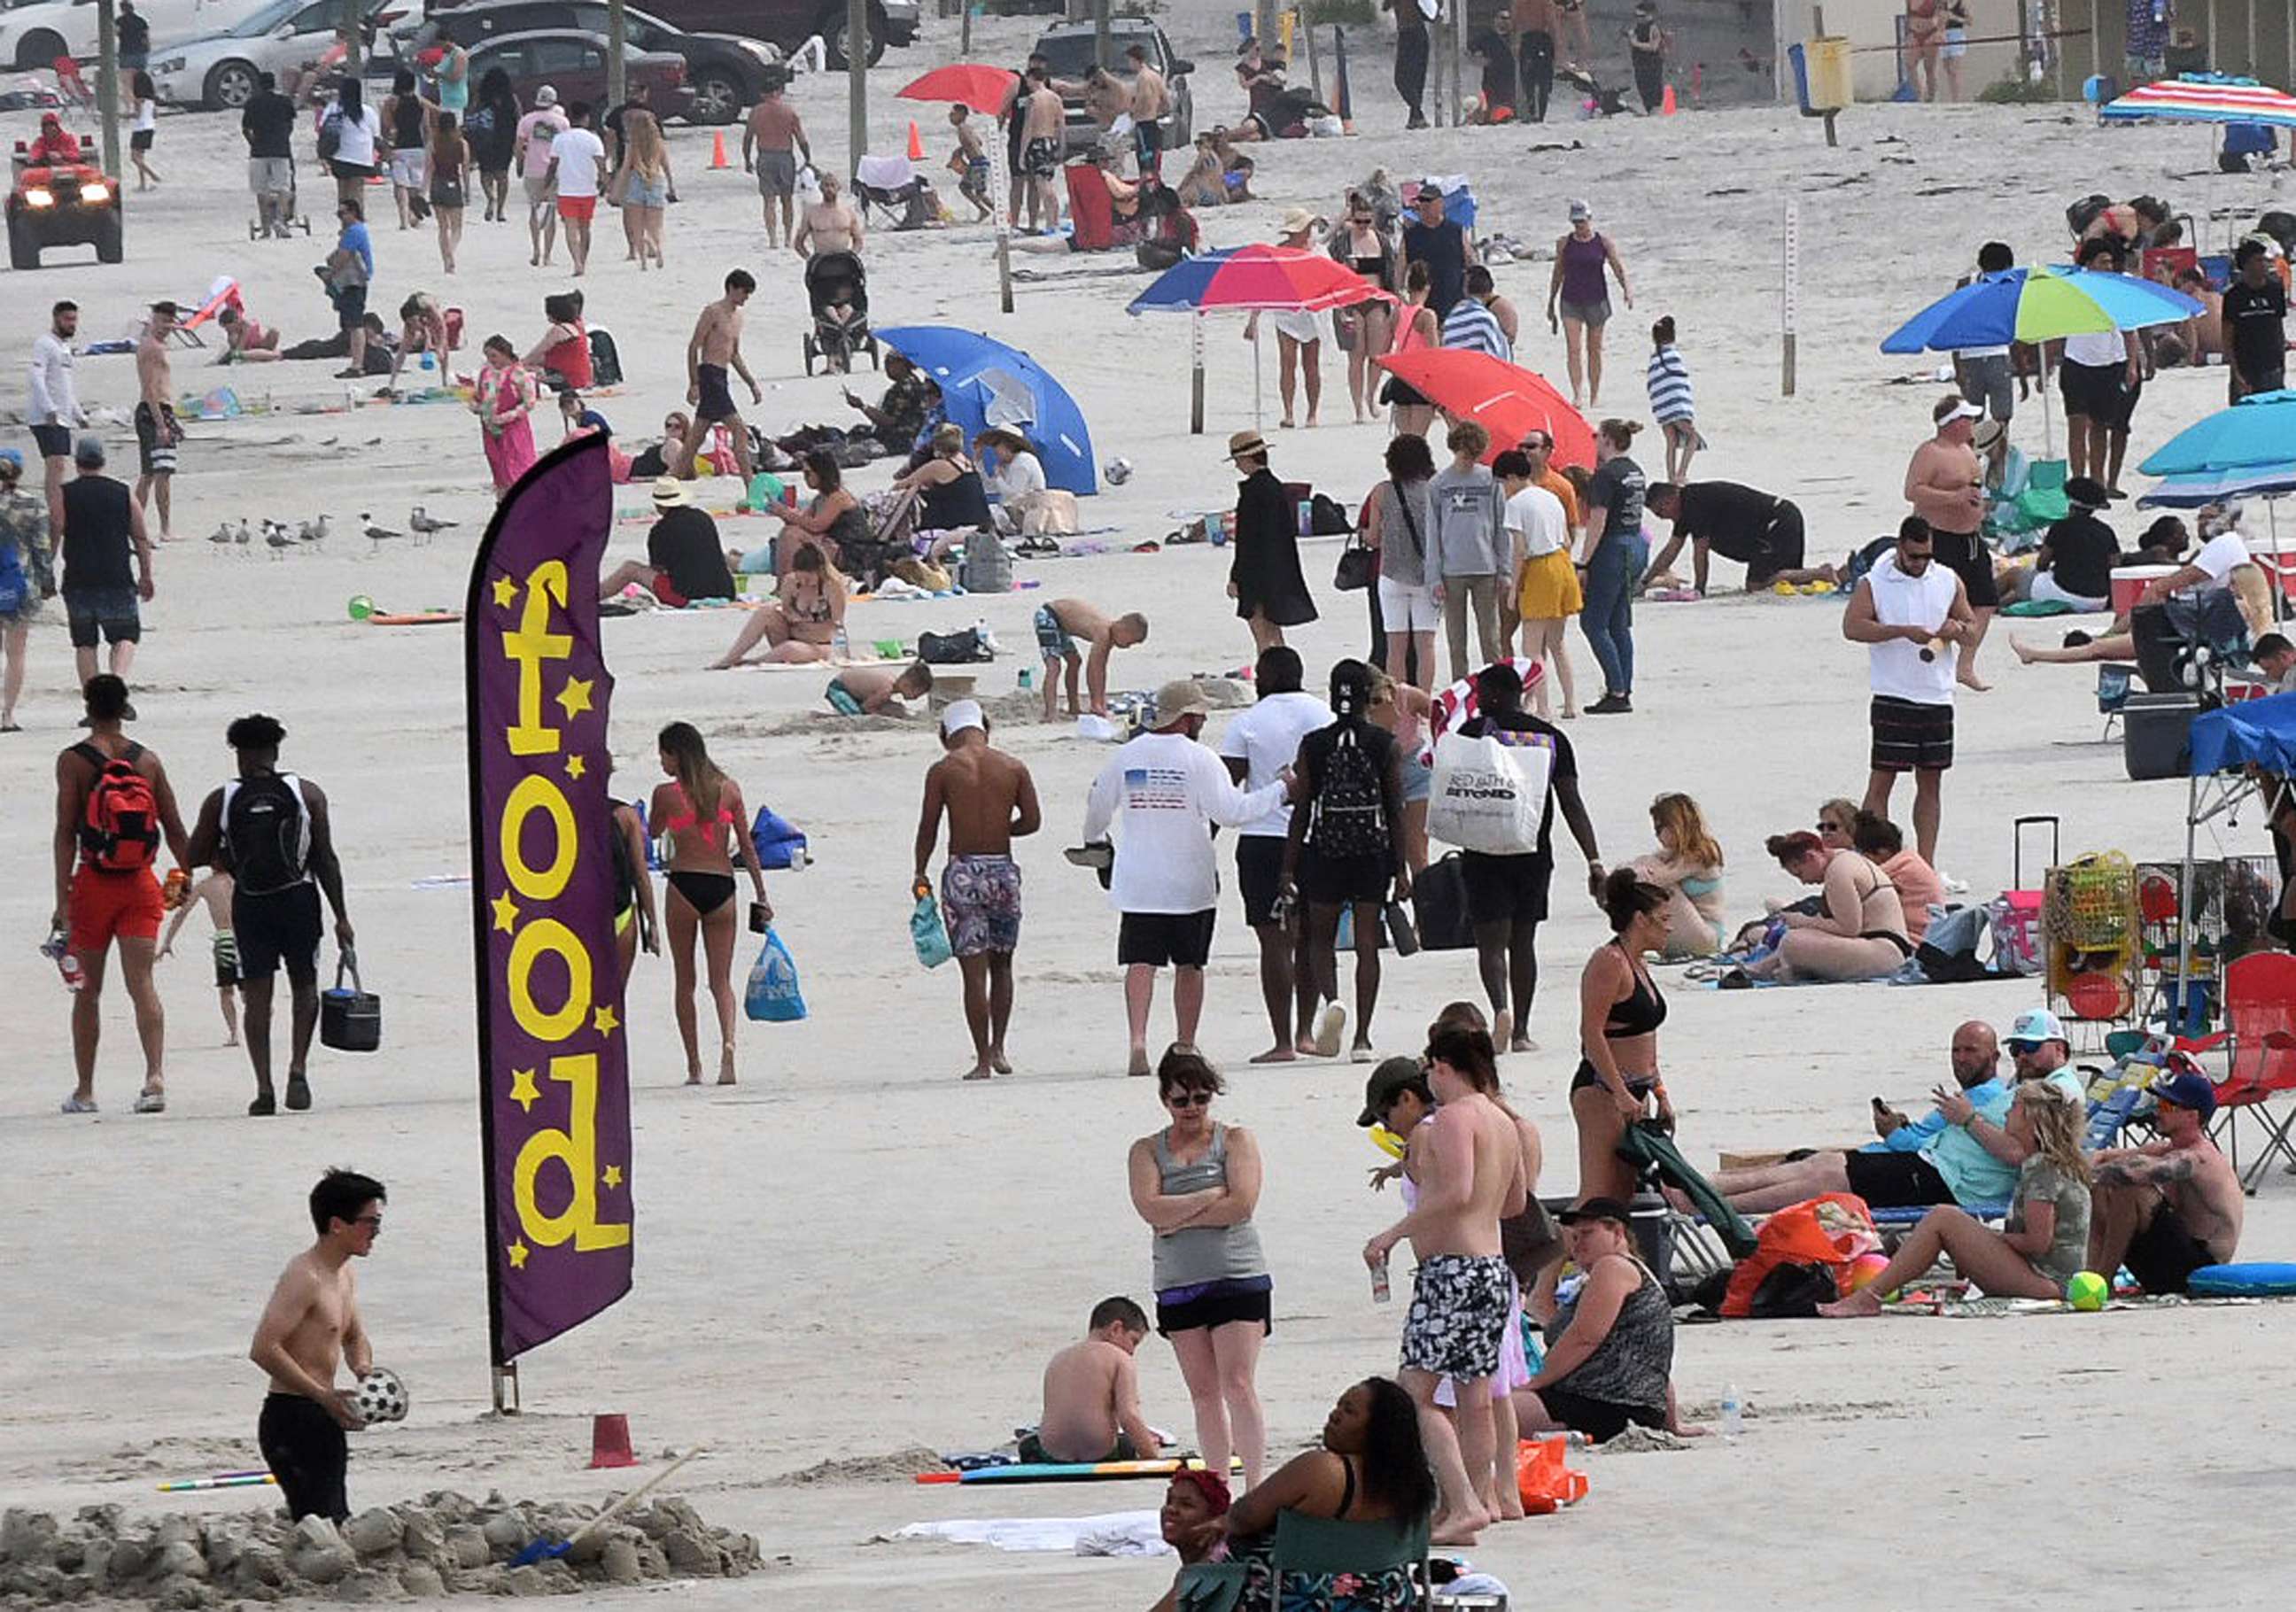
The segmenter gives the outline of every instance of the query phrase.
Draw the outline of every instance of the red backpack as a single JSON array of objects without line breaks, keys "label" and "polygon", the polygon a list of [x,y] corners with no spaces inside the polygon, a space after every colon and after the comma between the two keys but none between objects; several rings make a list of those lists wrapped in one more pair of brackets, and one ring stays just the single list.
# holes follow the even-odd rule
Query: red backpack
[{"label": "red backpack", "polygon": [[148,870],[155,862],[160,839],[155,794],[149,780],[135,768],[144,749],[130,741],[122,756],[111,758],[92,744],[83,742],[73,749],[98,769],[88,792],[78,832],[84,864],[109,873]]}]

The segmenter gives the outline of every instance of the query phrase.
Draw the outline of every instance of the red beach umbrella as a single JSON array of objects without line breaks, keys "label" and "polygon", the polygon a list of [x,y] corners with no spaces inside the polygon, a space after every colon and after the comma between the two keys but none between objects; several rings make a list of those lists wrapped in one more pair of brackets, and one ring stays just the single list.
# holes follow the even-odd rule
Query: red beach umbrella
[{"label": "red beach umbrella", "polygon": [[1374,362],[1424,396],[1438,409],[1457,420],[1473,420],[1488,430],[1492,441],[1483,461],[1517,446],[1527,432],[1537,428],[1551,436],[1555,445],[1552,462],[1558,467],[1595,465],[1595,432],[1579,412],[1541,375],[1485,353],[1466,349],[1423,348],[1375,356]]},{"label": "red beach umbrella", "polygon": [[933,69],[897,92],[897,97],[926,102],[961,102],[976,111],[993,115],[1000,110],[1016,76],[1011,70],[983,63],[958,62]]}]

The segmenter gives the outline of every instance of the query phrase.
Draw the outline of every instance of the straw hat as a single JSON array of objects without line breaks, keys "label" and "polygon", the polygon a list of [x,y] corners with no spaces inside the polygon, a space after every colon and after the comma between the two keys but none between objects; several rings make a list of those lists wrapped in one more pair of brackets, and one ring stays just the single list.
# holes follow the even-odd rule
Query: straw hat
[{"label": "straw hat", "polygon": [[1229,439],[1229,451],[1226,457],[1232,462],[1249,457],[1265,457],[1268,451],[1267,445],[1260,432],[1253,430],[1233,433]]},{"label": "straw hat", "polygon": [[653,485],[652,497],[654,507],[659,510],[685,507],[691,505],[691,497],[684,483],[675,477],[665,475],[656,479]]}]

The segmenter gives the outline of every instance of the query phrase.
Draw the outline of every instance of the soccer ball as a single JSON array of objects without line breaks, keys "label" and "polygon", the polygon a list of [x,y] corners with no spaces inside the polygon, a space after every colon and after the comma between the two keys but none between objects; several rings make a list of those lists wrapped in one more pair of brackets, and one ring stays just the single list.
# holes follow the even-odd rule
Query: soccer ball
[{"label": "soccer ball", "polygon": [[1104,478],[1112,485],[1121,485],[1128,480],[1133,471],[1133,467],[1128,458],[1118,456],[1108,462],[1103,470]]},{"label": "soccer ball", "polygon": [[410,1408],[410,1397],[403,1382],[395,1373],[386,1369],[374,1368],[359,1379],[355,1393],[356,1404],[367,1423],[404,1421]]},{"label": "soccer ball", "polygon": [[2075,1311],[2092,1313],[2102,1310],[2111,1298],[2111,1288],[2106,1279],[2094,1272],[2083,1271],[2075,1274],[2067,1283],[2066,1300]]}]

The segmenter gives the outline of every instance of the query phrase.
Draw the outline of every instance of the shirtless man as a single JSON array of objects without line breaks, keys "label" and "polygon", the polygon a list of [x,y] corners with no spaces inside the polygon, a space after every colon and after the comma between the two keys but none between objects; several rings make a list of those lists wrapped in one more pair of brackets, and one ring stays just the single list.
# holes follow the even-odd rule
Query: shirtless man
[{"label": "shirtless man", "polygon": [[1033,780],[1025,764],[989,744],[988,720],[976,700],[954,700],[943,712],[940,726],[945,754],[927,773],[916,842],[914,894],[929,893],[928,870],[945,812],[949,824],[949,854],[942,877],[941,910],[963,978],[965,1016],[975,1051],[974,1064],[962,1077],[972,1081],[1013,1072],[1004,1044],[1014,995],[1012,966],[1021,923],[1021,877],[1011,854],[1012,839],[1037,832],[1042,818]]},{"label": "shirtless man", "polygon": [[803,258],[831,252],[862,253],[865,246],[865,225],[861,216],[851,201],[842,196],[840,184],[835,174],[822,175],[820,199],[804,207],[796,230],[791,238],[791,249]]},{"label": "shirtless man", "polygon": [[1029,87],[1021,107],[1023,120],[1021,151],[1022,187],[1028,195],[1030,227],[1048,233],[1057,229],[1061,217],[1060,172],[1065,152],[1066,112],[1060,94],[1052,86],[1049,74],[1040,66],[1031,68],[1026,82]]},{"label": "shirtless man", "polygon": [[1161,120],[1170,110],[1170,98],[1165,78],[1151,65],[1145,45],[1136,43],[1127,47],[1126,54],[1132,65],[1133,80],[1129,110],[1134,119],[1138,172],[1142,177],[1160,176],[1160,159],[1164,132]]},{"label": "shirtless man", "polygon": [[2243,1223],[2245,1200],[2235,1172],[2206,1133],[2216,1106],[2213,1086],[2190,1061],[2152,1085],[2160,1138],[2138,1148],[2102,1150],[2094,1159],[2088,1268],[2108,1274],[2125,1264],[2147,1295],[2185,1292],[2192,1271],[2234,1259]]},{"label": "shirtless man", "polygon": [[183,435],[173,407],[172,375],[166,340],[177,321],[176,304],[164,300],[151,305],[150,319],[135,350],[139,397],[134,416],[139,452],[139,474],[133,493],[139,510],[155,498],[160,520],[160,541],[171,540],[171,479],[176,469],[176,446]]},{"label": "shirtless man", "polygon": [[808,166],[812,162],[809,144],[798,111],[784,100],[785,79],[777,75],[767,78],[759,101],[748,114],[742,144],[743,169],[757,176],[769,249],[792,239],[794,198],[800,155]]},{"label": "shirtless man", "polygon": [[970,121],[968,106],[960,102],[951,105],[948,118],[957,143],[947,166],[958,180],[959,193],[976,207],[976,223],[988,220],[994,213],[989,193],[992,176],[988,159],[976,125]]},{"label": "shirtless man", "polygon": [[1999,601],[1990,556],[1980,531],[1986,503],[1981,464],[1972,444],[1974,421],[1983,417],[1983,410],[1954,393],[1939,399],[1933,409],[1934,437],[1918,446],[1908,463],[1903,496],[1932,528],[1935,561],[1963,579],[1975,625],[1963,639],[1956,680],[1980,692],[1989,686],[1975,676],[1974,661]]},{"label": "shirtless man", "polygon": [[[1107,716],[1107,666],[1113,649],[1134,647],[1146,640],[1147,618],[1136,611],[1113,619],[1086,601],[1063,598],[1040,607],[1034,617],[1034,627],[1044,664],[1044,720],[1053,722],[1057,715],[1057,681],[1064,666],[1068,713],[1072,716],[1081,714],[1078,700],[1078,674],[1082,668],[1093,714]],[[1080,638],[1089,642],[1089,659],[1079,653],[1076,641]]]},{"label": "shirtless man", "polygon": [[668,473],[686,479],[693,476],[694,454],[715,425],[724,423],[728,430],[745,490],[754,473],[747,426],[737,410],[728,385],[729,369],[748,385],[754,402],[762,403],[762,389],[748,369],[741,352],[744,306],[757,289],[753,275],[740,267],[726,274],[724,297],[704,307],[689,341],[685,357],[689,380],[686,399],[694,410]]},{"label": "shirtless man", "polygon": [[372,1351],[360,1315],[349,1259],[369,1256],[381,1227],[386,1192],[380,1181],[338,1168],[326,1173],[309,1194],[309,1210],[317,1235],[313,1246],[294,1257],[281,1274],[256,1330],[248,1357],[268,1376],[269,1387],[258,1425],[259,1447],[294,1520],[316,1514],[340,1523],[349,1516],[346,1488],[348,1450],[345,1431],[365,1426],[356,1404],[356,1388],[336,1387],[339,1367],[348,1363],[355,1381],[373,1368]]},{"label": "shirtless man", "polygon": [[1101,1301],[1089,1314],[1087,1337],[1058,1351],[1046,1369],[1043,1382],[1043,1407],[1039,1427],[1019,1442],[1020,1459],[1026,1463],[1078,1463],[1157,1459],[1163,1445],[1140,1409],[1135,1353],[1150,1328],[1144,1311],[1129,1297],[1115,1297]]},{"label": "shirtless man", "polygon": [[[125,736],[121,724],[130,715],[127,684],[109,672],[88,678],[84,693],[88,738],[59,754],[53,850],[54,898],[51,930],[62,934],[82,974],[70,1007],[76,1089],[61,1105],[65,1114],[95,1113],[94,1073],[101,1031],[100,1003],[109,954],[115,943],[145,1063],[144,1083],[133,1106],[137,1113],[164,1112],[164,1009],[152,977],[159,934],[168,899],[152,871],[162,838],[178,867],[170,882],[180,884],[189,865],[189,842],[160,757]],[[151,819],[136,835],[121,831],[112,814],[113,830],[100,834],[90,820],[90,798],[102,772],[113,763],[126,763],[151,790]]]},{"label": "shirtless man", "polygon": [[[1438,1543],[1472,1544],[1482,1527],[1496,1522],[1471,1475],[1491,1471],[1496,1443],[1490,1392],[1507,1326],[1513,1324],[1511,1283],[1498,1223],[1524,1210],[1524,1145],[1513,1122],[1491,1100],[1497,1087],[1491,1039],[1480,1031],[1447,1028],[1429,1045],[1430,1086],[1441,1109],[1440,1119],[1414,1131],[1406,1164],[1419,1185],[1418,1204],[1397,1223],[1367,1241],[1363,1255],[1368,1266],[1384,1267],[1396,1244],[1408,1238],[1418,1260],[1414,1293],[1403,1330],[1399,1379],[1419,1409],[1422,1432],[1443,1494],[1432,1536]],[[1435,1405],[1436,1387],[1447,1377],[1455,1382],[1456,1431]]]}]

